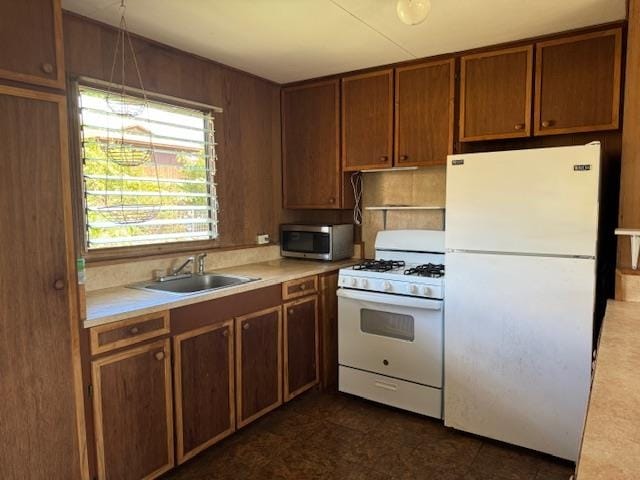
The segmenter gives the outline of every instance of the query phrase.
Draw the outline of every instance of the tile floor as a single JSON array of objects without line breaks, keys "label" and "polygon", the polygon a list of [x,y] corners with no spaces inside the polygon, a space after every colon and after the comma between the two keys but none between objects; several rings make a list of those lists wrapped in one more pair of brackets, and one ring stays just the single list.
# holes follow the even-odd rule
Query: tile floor
[{"label": "tile floor", "polygon": [[214,480],[218,479],[253,480],[263,479],[302,480],[324,479],[359,480],[419,479],[424,480],[568,480],[573,472],[573,464],[544,455],[444,428],[441,422],[390,408],[347,395],[311,391],[270,413],[192,459],[163,478],[177,480]]}]

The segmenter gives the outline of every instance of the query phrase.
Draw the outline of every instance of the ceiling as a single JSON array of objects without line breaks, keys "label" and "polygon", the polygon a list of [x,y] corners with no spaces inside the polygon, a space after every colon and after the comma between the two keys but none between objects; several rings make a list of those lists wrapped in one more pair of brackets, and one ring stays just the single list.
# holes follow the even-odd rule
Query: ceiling
[{"label": "ceiling", "polygon": [[[284,83],[369,67],[489,45],[623,19],[625,15],[625,0],[432,0],[432,9],[426,21],[416,26],[408,26],[400,22],[395,12],[396,0],[127,0],[127,20],[130,31],[166,44],[200,55],[277,82]],[[120,0],[63,0],[63,8],[117,26],[120,16]]]}]

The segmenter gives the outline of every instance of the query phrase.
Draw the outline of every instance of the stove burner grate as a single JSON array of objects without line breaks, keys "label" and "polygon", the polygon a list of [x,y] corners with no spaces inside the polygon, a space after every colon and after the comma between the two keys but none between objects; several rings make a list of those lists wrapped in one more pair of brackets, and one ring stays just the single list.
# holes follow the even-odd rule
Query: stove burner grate
[{"label": "stove burner grate", "polygon": [[437,264],[427,263],[429,264],[420,265],[410,268],[404,271],[404,275],[413,275],[425,277],[438,278],[444,276],[444,272],[445,268],[443,264]]},{"label": "stove burner grate", "polygon": [[405,262],[403,261],[386,260],[380,259],[382,260],[368,260],[364,262],[353,267],[354,270],[370,271],[379,272],[385,272],[405,267]]}]

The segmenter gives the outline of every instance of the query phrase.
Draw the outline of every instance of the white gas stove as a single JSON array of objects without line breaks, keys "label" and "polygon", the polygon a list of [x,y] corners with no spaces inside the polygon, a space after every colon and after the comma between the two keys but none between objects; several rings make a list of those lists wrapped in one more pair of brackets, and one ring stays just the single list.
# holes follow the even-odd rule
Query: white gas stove
[{"label": "white gas stove", "polygon": [[376,260],[340,270],[338,284],[339,390],[365,398],[438,418],[442,416],[443,357],[443,328],[444,232],[424,230],[380,231],[376,239]]}]

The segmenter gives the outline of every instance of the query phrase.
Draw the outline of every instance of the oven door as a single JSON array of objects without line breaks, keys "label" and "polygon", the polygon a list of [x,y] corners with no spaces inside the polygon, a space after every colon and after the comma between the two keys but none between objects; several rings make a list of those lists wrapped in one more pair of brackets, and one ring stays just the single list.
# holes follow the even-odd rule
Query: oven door
[{"label": "oven door", "polygon": [[443,301],[347,289],[339,289],[337,293],[339,305],[338,318],[339,364],[345,366],[438,388],[442,388],[443,368]]}]

